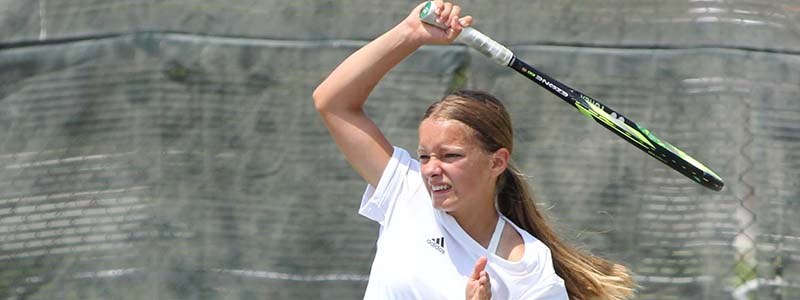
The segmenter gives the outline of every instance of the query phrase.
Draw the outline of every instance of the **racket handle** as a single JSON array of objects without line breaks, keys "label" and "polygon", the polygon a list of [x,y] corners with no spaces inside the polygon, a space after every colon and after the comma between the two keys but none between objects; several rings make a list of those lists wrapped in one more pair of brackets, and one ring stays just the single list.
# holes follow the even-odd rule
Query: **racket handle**
[{"label": "racket handle", "polygon": [[[509,66],[513,57],[513,52],[501,44],[493,40],[472,27],[465,27],[460,34],[456,37],[455,41],[465,44],[490,58],[497,63],[503,66]],[[449,28],[445,25],[437,22],[435,11],[436,7],[434,1],[428,1],[421,11],[419,16],[421,21],[445,30]]]}]

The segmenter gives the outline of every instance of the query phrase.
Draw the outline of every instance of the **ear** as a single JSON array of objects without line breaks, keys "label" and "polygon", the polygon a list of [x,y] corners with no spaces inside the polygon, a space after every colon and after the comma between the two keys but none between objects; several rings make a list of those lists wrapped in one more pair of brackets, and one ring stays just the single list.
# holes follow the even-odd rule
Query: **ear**
[{"label": "ear", "polygon": [[491,166],[492,174],[496,177],[500,176],[507,168],[510,160],[510,152],[505,148],[500,148],[492,154],[491,161]]}]

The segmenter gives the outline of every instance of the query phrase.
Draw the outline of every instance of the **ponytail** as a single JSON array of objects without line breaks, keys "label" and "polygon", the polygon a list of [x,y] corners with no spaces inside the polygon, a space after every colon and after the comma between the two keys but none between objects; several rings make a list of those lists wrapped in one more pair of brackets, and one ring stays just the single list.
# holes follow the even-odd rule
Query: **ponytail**
[{"label": "ponytail", "polygon": [[623,299],[628,299],[632,297],[634,284],[626,267],[593,255],[563,243],[550,226],[547,219],[537,208],[533,196],[523,175],[510,161],[507,169],[500,177],[498,182],[497,205],[498,211],[514,223],[544,243],[551,251],[555,271],[564,281],[571,300],[609,299],[614,300]]}]

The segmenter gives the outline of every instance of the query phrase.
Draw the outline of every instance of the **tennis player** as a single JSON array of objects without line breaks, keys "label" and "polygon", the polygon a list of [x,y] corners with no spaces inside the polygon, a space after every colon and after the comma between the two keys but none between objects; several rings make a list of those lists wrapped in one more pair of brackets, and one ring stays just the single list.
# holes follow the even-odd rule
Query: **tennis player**
[{"label": "tennis player", "polygon": [[633,295],[633,283],[625,267],[580,251],[561,242],[537,207],[524,179],[512,164],[513,136],[510,118],[502,103],[490,94],[476,91],[459,91],[436,102],[427,109],[419,126],[419,145],[414,157],[406,150],[392,145],[362,109],[369,94],[387,72],[424,44],[449,44],[472,20],[471,16],[460,17],[461,8],[448,2],[436,1],[439,22],[450,26],[445,30],[421,23],[418,17],[422,4],[416,7],[406,19],[347,58],[314,91],[314,102],[332,137],[354,169],[367,181],[368,186],[362,199],[359,213],[381,225],[377,249],[364,299],[625,299]]}]

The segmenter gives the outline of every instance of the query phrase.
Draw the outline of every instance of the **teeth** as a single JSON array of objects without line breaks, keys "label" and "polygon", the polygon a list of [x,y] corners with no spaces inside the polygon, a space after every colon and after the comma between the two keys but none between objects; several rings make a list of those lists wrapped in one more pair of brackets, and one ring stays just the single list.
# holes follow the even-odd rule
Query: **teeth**
[{"label": "teeth", "polygon": [[434,191],[438,191],[443,190],[449,188],[449,185],[435,185],[437,186],[432,186],[432,190]]}]

